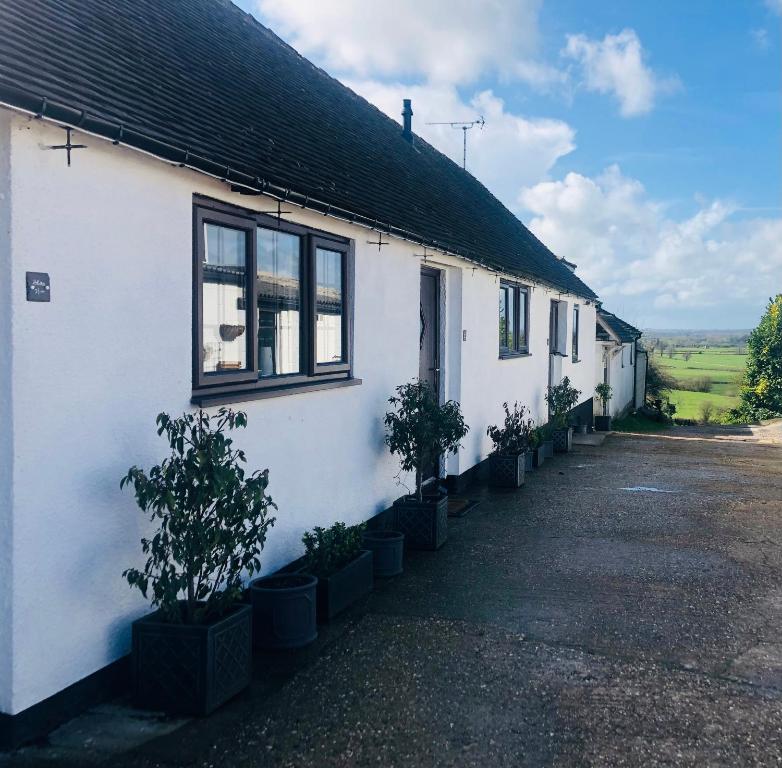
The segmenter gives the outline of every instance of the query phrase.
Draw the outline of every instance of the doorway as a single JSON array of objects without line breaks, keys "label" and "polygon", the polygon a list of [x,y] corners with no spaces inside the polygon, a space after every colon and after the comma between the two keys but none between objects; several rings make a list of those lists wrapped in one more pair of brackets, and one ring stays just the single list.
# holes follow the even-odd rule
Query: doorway
[{"label": "doorway", "polygon": [[[435,397],[439,402],[440,380],[440,272],[424,266],[421,270],[420,285],[420,325],[419,348],[419,379],[429,384]],[[424,481],[431,481],[439,476],[440,457],[434,457],[424,472]]]}]

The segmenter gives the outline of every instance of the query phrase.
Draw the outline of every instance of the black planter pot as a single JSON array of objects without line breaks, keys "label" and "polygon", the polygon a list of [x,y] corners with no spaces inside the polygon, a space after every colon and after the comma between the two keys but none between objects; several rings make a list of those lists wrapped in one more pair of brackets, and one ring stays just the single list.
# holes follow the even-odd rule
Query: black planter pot
[{"label": "black planter pot", "polygon": [[595,430],[604,432],[607,431],[611,431],[612,427],[612,416],[595,416]]},{"label": "black planter pot", "polygon": [[366,531],[363,536],[363,545],[365,549],[373,551],[373,572],[375,577],[389,578],[402,573],[403,567],[404,534],[396,531]]},{"label": "black planter pot", "polygon": [[542,443],[531,451],[533,464],[534,468],[540,467],[544,463],[546,456],[546,451],[545,447],[543,443]]},{"label": "black planter pot", "polygon": [[373,551],[364,550],[356,558],[341,569],[327,577],[318,578],[316,593],[317,597],[317,620],[322,623],[329,621],[354,602],[370,592],[373,586]]},{"label": "black planter pot", "polygon": [[524,468],[525,472],[532,471],[534,467],[534,449],[529,449],[524,453],[525,459]]},{"label": "black planter pot", "polygon": [[255,580],[250,583],[250,595],[253,612],[253,639],[255,645],[268,650],[298,648],[313,642],[317,637],[316,596],[317,578],[306,574],[279,574]]},{"label": "black planter pot", "polygon": [[554,429],[552,433],[554,452],[557,453],[564,453],[569,452],[572,448],[572,439],[573,431],[572,427]]},{"label": "black planter pot", "polygon": [[554,443],[553,439],[547,439],[549,440],[544,440],[542,444],[545,458],[552,458],[554,455]]},{"label": "black planter pot", "polygon": [[573,426],[574,434],[587,434],[588,429],[587,425],[583,424]]},{"label": "black planter pot", "polygon": [[396,501],[394,505],[396,516],[396,526],[404,535],[406,545],[409,549],[424,550],[437,550],[447,541],[447,524],[448,498],[446,493],[424,497],[422,502],[418,502],[415,496],[407,496]]},{"label": "black planter pot", "polygon": [[179,714],[206,716],[248,686],[252,678],[252,609],[245,605],[238,605],[225,616],[211,623],[198,625],[174,624],[162,621],[158,612],[135,621],[132,626],[133,701],[137,707]]},{"label": "black planter pot", "polygon": [[515,488],[519,488],[524,484],[525,462],[526,451],[518,454],[506,455],[494,453],[490,454],[489,460],[491,484],[496,487]]}]

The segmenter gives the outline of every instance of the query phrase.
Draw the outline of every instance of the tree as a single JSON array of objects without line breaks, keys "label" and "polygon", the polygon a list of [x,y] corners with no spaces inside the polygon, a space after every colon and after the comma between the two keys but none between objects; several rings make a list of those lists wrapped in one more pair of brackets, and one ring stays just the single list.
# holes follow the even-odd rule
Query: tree
[{"label": "tree", "polygon": [[747,419],[764,419],[782,416],[782,294],[778,294],[775,298],[770,298],[767,308],[758,326],[752,331],[747,342],[747,360],[743,383],[740,392],[741,403],[737,411]]},{"label": "tree", "polygon": [[246,414],[222,408],[212,416],[201,410],[174,419],[164,412],[157,417],[158,436],[165,435],[171,454],[147,473],[134,465],[122,479],[120,486],[132,485],[139,508],[146,512],[157,528],[152,537],[142,539],[142,550],[148,557],[143,569],[129,568],[123,574],[129,584],[139,589],[146,598],[151,587],[151,604],[160,608],[163,618],[175,623],[197,624],[219,615],[241,598],[242,580],[245,573],[249,576],[261,569],[260,556],[269,528],[275,522],[268,512],[276,507],[266,492],[269,480],[268,470],[246,474],[242,465],[246,460],[244,452],[234,448],[229,431],[247,426]]},{"label": "tree", "polygon": [[646,378],[646,395],[650,402],[661,398],[665,390],[677,389],[677,382],[671,375],[664,371],[657,361],[653,358],[649,356],[648,360]]},{"label": "tree", "polygon": [[405,471],[415,471],[417,501],[421,502],[423,498],[423,472],[428,463],[436,461],[438,456],[456,452],[460,446],[460,442],[470,428],[465,424],[458,402],[450,401],[440,405],[428,382],[418,380],[396,387],[396,395],[391,397],[388,401],[395,409],[385,414],[384,421],[386,432],[385,441],[392,453],[400,456],[401,467]]}]

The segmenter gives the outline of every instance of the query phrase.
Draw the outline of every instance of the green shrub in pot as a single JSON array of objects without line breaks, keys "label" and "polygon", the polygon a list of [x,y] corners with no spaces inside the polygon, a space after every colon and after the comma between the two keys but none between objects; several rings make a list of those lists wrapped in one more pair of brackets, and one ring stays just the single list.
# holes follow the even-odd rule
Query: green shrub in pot
[{"label": "green shrub in pot", "polygon": [[525,417],[528,413],[526,407],[515,401],[512,412],[506,401],[503,405],[505,416],[504,423],[500,426],[492,425],[487,428],[487,434],[493,442],[493,451],[489,459],[492,485],[517,488],[523,484],[527,452],[531,446],[535,430],[534,419]]},{"label": "green shrub in pot", "polygon": [[[123,575],[131,586],[139,589],[157,611],[133,623],[134,698],[139,705],[169,711],[206,714],[248,685],[251,677],[251,611],[240,602],[244,577],[261,569],[260,555],[273,520],[269,512],[276,507],[267,493],[269,470],[245,473],[246,454],[234,446],[230,431],[247,426],[246,414],[221,407],[213,416],[202,410],[174,418],[162,412],[157,418],[158,435],[166,437],[171,454],[147,473],[134,465],[121,480],[121,487],[132,486],[138,506],[147,513],[156,530],[140,541],[147,560],[142,568],[128,568]],[[206,672],[212,669],[223,670],[224,679]],[[195,655],[186,650],[197,646]],[[219,646],[213,639],[220,633]]]},{"label": "green shrub in pot", "polygon": [[551,423],[552,429],[551,436],[554,442],[554,451],[559,452],[566,452],[570,450],[572,443],[572,428],[568,423],[568,416],[570,411],[578,402],[581,392],[573,387],[567,376],[562,379],[560,384],[549,386],[545,398],[548,404],[551,416]]},{"label": "green shrub in pot", "polygon": [[302,540],[305,546],[304,564],[302,570],[318,578],[317,593],[317,614],[320,621],[329,620],[371,590],[373,585],[373,554],[363,548],[364,524],[347,526],[340,521],[328,528],[318,527],[304,534]]},{"label": "green shrub in pot", "polygon": [[397,527],[405,536],[405,544],[413,548],[436,549],[447,539],[447,494],[439,493],[425,496],[423,492],[424,473],[427,466],[433,466],[442,456],[457,452],[461,439],[469,432],[457,402],[449,401],[441,405],[427,382],[416,380],[396,388],[396,395],[388,399],[394,410],[385,414],[386,441],[391,453],[399,456],[402,470],[415,472],[415,493],[404,497],[395,505]]},{"label": "green shrub in pot", "polygon": [[596,386],[595,392],[602,404],[602,415],[595,416],[595,428],[599,431],[611,431],[611,417],[609,413],[609,403],[612,397],[612,389],[610,385],[606,383],[601,383]]}]

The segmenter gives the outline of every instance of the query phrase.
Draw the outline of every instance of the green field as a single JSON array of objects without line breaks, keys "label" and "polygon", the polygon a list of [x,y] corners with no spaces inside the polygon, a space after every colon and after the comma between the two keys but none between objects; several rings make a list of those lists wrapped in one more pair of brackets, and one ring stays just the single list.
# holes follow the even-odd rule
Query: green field
[{"label": "green field", "polygon": [[667,352],[661,357],[657,351],[654,359],[668,373],[680,382],[691,382],[696,379],[707,378],[711,380],[711,388],[709,392],[699,392],[677,389],[670,391],[670,398],[677,408],[676,417],[697,420],[701,418],[701,408],[704,403],[711,402],[715,410],[729,409],[738,405],[738,393],[746,361],[746,355],[738,353],[735,348],[677,348],[673,357],[669,357]]}]

